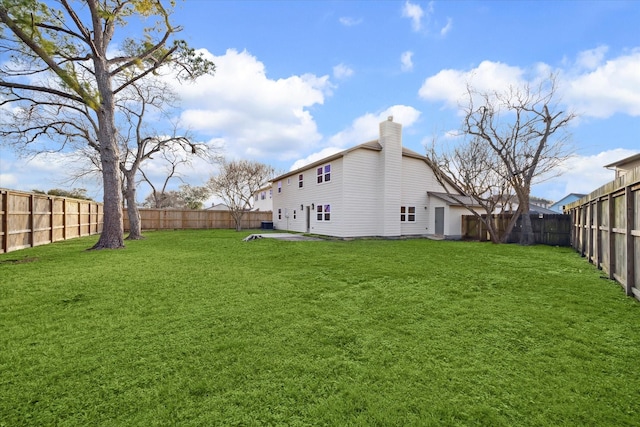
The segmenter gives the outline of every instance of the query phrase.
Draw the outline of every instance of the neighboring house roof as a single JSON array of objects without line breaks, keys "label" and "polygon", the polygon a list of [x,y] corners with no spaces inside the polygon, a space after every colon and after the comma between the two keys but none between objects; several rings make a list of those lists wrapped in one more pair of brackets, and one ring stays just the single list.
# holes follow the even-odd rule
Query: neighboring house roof
[{"label": "neighboring house roof", "polygon": [[533,204],[529,204],[530,209],[529,210],[530,214],[539,214],[556,215],[559,213],[556,211]]},{"label": "neighboring house roof", "polygon": [[619,168],[628,164],[634,163],[638,161],[640,161],[640,153],[633,155],[604,166],[606,168],[610,168],[614,167]]},{"label": "neighboring house roof", "polygon": [[218,210],[222,211],[225,210],[229,210],[229,208],[226,204],[222,203],[217,203],[219,204],[212,205],[212,206],[205,209],[206,210]]},{"label": "neighboring house roof", "polygon": [[439,192],[427,192],[428,195],[435,197],[442,200],[450,206],[458,206],[481,207],[472,197],[468,196],[455,195],[451,195],[447,193]]},{"label": "neighboring house roof", "polygon": [[559,200],[552,204],[549,208],[553,210],[557,208],[559,210],[558,211],[565,205],[586,196],[586,194],[578,193],[570,193]]}]

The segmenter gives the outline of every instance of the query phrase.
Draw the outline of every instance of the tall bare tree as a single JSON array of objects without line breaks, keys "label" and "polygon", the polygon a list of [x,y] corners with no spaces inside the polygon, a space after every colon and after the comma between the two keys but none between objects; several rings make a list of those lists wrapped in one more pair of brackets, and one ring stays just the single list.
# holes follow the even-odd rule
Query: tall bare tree
[{"label": "tall bare tree", "polygon": [[[0,125],[2,136],[17,143],[33,144],[45,139],[58,141],[61,146],[83,133],[83,129],[60,123],[42,121],[42,110],[53,108],[64,114],[83,116],[92,125],[96,138],[93,144],[99,153],[103,184],[104,220],[102,234],[93,249],[124,247],[120,161],[116,124],[116,97],[133,83],[168,66],[172,67],[179,79],[191,79],[214,71],[214,65],[174,36],[182,29],[171,23],[171,12],[162,0],[87,0],[80,2],[61,0],[42,1],[36,0],[0,0],[0,50],[12,60],[0,67],[0,84],[2,105],[11,104],[17,120],[4,120]],[[126,39],[118,50],[112,44],[115,33],[140,16],[150,19],[155,24],[142,30],[140,39]]]},{"label": "tall bare tree", "polygon": [[[522,225],[520,244],[527,245],[535,243],[529,214],[531,185],[538,181],[556,175],[558,167],[572,153],[567,143],[570,136],[567,130],[568,124],[576,117],[573,113],[561,111],[557,103],[557,80],[554,74],[536,84],[525,84],[521,87],[510,87],[502,91],[480,92],[467,85],[467,103],[463,110],[462,132],[467,138],[463,144],[467,144],[465,160],[453,170],[442,169],[441,172],[453,180],[459,181],[472,195],[484,191],[481,197],[487,197],[486,187],[473,188],[475,184],[486,179],[492,181],[492,191],[498,190],[499,195],[517,195],[518,207],[510,226],[514,225],[519,214]],[[446,164],[451,155],[431,152],[435,164]],[[484,173],[476,167],[476,158],[490,160]]]},{"label": "tall bare tree", "polygon": [[[156,79],[143,79],[131,85],[128,91],[130,96],[124,99],[119,100],[118,107],[124,117],[120,125],[123,129],[120,134],[119,143],[121,154],[120,169],[124,177],[123,188],[129,222],[129,234],[127,239],[133,240],[142,238],[140,215],[138,209],[136,197],[136,191],[138,183],[138,176],[144,162],[151,159],[157,155],[184,163],[189,162],[192,155],[210,160],[215,154],[215,150],[207,144],[195,142],[188,133],[178,134],[177,125],[172,125],[171,133],[163,135],[155,126],[148,125],[150,121],[171,122],[170,108],[175,100],[175,94],[166,84]],[[143,180],[147,180],[147,176],[143,175]],[[172,173],[176,172],[174,167]]]},{"label": "tall bare tree", "polygon": [[234,220],[236,227],[236,231],[241,231],[241,219],[249,208],[250,210],[253,194],[268,182],[274,176],[274,168],[268,165],[259,162],[243,160],[239,161],[228,161],[224,160],[220,162],[220,169],[218,174],[210,178],[207,185],[211,190],[212,194],[220,198],[229,208],[231,215]]}]

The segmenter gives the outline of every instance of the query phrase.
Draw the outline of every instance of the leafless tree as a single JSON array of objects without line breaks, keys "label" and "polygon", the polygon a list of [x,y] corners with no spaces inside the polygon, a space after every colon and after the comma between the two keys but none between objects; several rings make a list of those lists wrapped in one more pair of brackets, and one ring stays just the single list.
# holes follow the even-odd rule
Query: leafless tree
[{"label": "leafless tree", "polygon": [[[0,124],[1,136],[26,145],[38,143],[44,139],[56,141],[62,146],[80,136],[88,140],[84,134],[88,129],[53,122],[42,122],[42,109],[56,109],[60,115],[81,116],[91,125],[95,140],[89,144],[99,152],[103,186],[104,218],[102,234],[93,249],[123,248],[123,222],[121,205],[122,197],[119,152],[117,138],[115,101],[118,94],[139,80],[158,72],[166,66],[172,67],[178,77],[190,79],[214,71],[214,65],[174,36],[182,29],[171,23],[171,10],[166,8],[163,0],[85,0],[81,2],[28,0],[24,1],[0,0],[0,52],[11,60],[0,65],[0,104],[8,111],[15,111],[20,121],[3,120]],[[143,16],[154,24],[140,30],[141,39],[128,38],[115,50],[112,42],[117,32],[125,31],[129,22]]]},{"label": "leafless tree", "polygon": [[[511,229],[520,215],[522,224],[520,244],[527,245],[535,243],[529,213],[531,185],[558,172],[558,167],[570,154],[568,124],[575,118],[575,114],[560,111],[557,102],[557,80],[554,74],[536,84],[526,84],[521,87],[510,87],[503,91],[480,92],[467,85],[467,103],[463,110],[462,132],[466,138],[460,150],[464,154],[454,169],[441,168],[441,173],[451,179],[465,185],[460,185],[476,200],[487,197],[487,185],[476,185],[487,180],[491,182],[491,191],[495,191],[503,199],[514,193],[518,201],[518,207],[510,224]],[[431,152],[435,165],[447,164],[447,160],[456,156],[455,152],[447,154]],[[484,172],[477,164],[486,161]]]},{"label": "leafless tree", "polygon": [[119,145],[121,154],[120,169],[123,175],[123,192],[126,203],[129,222],[129,235],[127,239],[142,239],[140,216],[137,205],[136,194],[139,172],[141,172],[144,180],[151,185],[155,192],[155,188],[142,170],[144,162],[158,156],[169,160],[172,167],[163,189],[171,177],[175,175],[177,164],[190,162],[190,157],[195,156],[209,160],[215,156],[215,151],[207,144],[194,142],[193,138],[187,133],[179,134],[176,124],[172,124],[171,134],[164,135],[154,126],[149,125],[149,121],[171,122],[170,108],[175,101],[175,94],[167,85],[156,79],[145,79],[137,82],[130,87],[130,97],[119,100],[118,106],[123,116],[121,127],[125,129],[120,132]]},{"label": "leafless tree", "polygon": [[212,194],[220,198],[229,208],[231,215],[234,220],[236,227],[236,231],[241,231],[241,220],[246,211],[250,209],[253,195],[258,190],[268,182],[274,176],[274,168],[268,165],[259,162],[243,160],[241,161],[228,161],[224,160],[220,162],[220,169],[218,174],[210,178],[207,185],[211,190]]}]

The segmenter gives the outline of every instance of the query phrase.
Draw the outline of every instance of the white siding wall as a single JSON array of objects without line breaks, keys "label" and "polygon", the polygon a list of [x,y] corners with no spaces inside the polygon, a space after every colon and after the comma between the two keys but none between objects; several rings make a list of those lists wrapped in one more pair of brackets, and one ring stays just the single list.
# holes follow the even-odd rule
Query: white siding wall
[{"label": "white siding wall", "polygon": [[462,215],[473,215],[470,211],[463,207],[457,206],[449,206],[448,213],[445,209],[445,233],[447,237],[454,238],[462,238]]},{"label": "white siding wall", "polygon": [[400,206],[411,207],[415,207],[415,222],[401,222],[401,231],[402,235],[420,235],[429,234],[428,227],[428,210],[426,184],[429,180],[430,170],[425,162],[421,160],[404,156],[402,160],[402,187],[400,204],[396,209],[396,216],[398,221],[400,221]]},{"label": "white siding wall", "polygon": [[[311,205],[326,204],[331,205],[331,218],[330,222],[318,221],[315,209],[310,212],[310,232],[315,234],[336,235],[333,230],[340,229],[341,213],[344,209],[342,205],[342,159],[340,158],[324,164],[331,164],[331,181],[320,184],[317,183],[316,167],[299,172],[304,175],[303,187],[299,189],[298,180],[298,174],[290,176],[290,185],[287,184],[287,178],[282,179],[282,192],[278,193],[278,181],[273,183],[273,218],[275,229],[306,232],[306,208],[311,209]],[[278,220],[278,209],[281,209],[282,216]],[[303,210],[299,209],[302,204]]]},{"label": "white siding wall", "polygon": [[[273,206],[272,199],[269,192],[272,188],[265,188],[257,192],[258,196],[256,201],[255,196],[252,205],[252,210],[267,211],[271,211]],[[265,198],[262,200],[261,196],[264,191]]]},{"label": "white siding wall", "polygon": [[345,209],[341,216],[342,220],[340,230],[337,230],[339,237],[376,236],[380,235],[382,197],[381,176],[379,165],[380,152],[375,150],[359,149],[346,154],[344,158],[344,184],[343,205]]}]

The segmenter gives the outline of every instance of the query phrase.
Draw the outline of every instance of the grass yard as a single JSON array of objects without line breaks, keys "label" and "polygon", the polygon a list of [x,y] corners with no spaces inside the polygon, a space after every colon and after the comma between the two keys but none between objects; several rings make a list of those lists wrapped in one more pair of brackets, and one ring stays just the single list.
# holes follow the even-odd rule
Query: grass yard
[{"label": "grass yard", "polygon": [[640,426],[640,304],[570,249],[421,240],[373,240],[290,242],[264,239],[243,243],[246,232],[207,230],[147,233],[147,240],[128,242],[126,250],[87,252],[97,237],[85,238],[0,255],[0,426],[259,426],[263,425],[392,426]]}]

